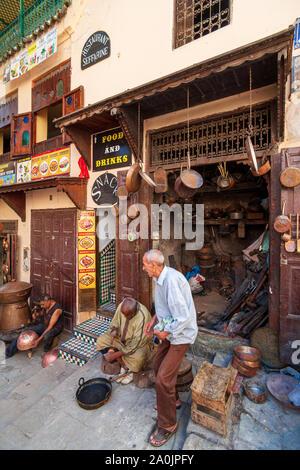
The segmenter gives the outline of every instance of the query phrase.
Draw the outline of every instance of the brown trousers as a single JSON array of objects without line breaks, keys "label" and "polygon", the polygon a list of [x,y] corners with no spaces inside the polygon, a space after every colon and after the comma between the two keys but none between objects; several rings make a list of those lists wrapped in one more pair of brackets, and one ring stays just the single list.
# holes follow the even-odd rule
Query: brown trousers
[{"label": "brown trousers", "polygon": [[176,401],[178,396],[176,392],[176,385],[178,372],[183,359],[188,349],[189,344],[172,345],[168,340],[163,340],[158,346],[154,362],[154,370],[156,378],[156,392],[157,402],[158,426],[165,429],[175,426],[176,422]]}]

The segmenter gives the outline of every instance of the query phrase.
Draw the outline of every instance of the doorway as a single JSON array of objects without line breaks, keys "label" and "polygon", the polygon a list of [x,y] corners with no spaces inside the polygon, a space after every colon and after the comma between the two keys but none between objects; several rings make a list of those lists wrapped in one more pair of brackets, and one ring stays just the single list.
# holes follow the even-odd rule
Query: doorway
[{"label": "doorway", "polygon": [[42,294],[49,294],[61,305],[65,313],[65,328],[71,332],[76,323],[76,227],[77,213],[76,209],[57,209],[53,210],[31,210],[31,274],[30,279],[33,286],[31,298],[31,303],[36,303]]}]

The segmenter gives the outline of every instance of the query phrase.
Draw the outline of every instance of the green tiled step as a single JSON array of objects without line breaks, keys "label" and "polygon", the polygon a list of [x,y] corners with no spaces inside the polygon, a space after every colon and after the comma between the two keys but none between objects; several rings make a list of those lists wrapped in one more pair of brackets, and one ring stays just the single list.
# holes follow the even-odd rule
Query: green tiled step
[{"label": "green tiled step", "polygon": [[97,318],[93,318],[86,321],[79,325],[76,325],[73,330],[73,337],[58,346],[59,353],[59,357],[63,359],[67,362],[76,364],[80,366],[84,365],[89,360],[97,355],[96,342],[98,337],[107,331],[110,323],[111,319],[100,314]]}]

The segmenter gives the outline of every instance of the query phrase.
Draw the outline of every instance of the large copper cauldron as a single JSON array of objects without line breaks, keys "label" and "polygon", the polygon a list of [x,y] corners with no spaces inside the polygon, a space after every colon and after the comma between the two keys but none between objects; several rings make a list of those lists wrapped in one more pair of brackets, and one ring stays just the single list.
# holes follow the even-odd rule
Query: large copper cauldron
[{"label": "large copper cauldron", "polygon": [[26,327],[30,324],[30,311],[28,303],[28,299],[31,293],[32,285],[25,282],[21,282],[11,281],[0,287],[0,331],[10,331]]}]

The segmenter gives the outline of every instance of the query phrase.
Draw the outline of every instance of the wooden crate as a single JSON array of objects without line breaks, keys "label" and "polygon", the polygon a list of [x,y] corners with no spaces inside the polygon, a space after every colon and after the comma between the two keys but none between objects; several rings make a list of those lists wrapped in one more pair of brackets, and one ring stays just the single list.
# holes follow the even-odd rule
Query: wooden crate
[{"label": "wooden crate", "polygon": [[191,386],[193,404],[192,402],[191,416],[194,422],[210,429],[226,437],[226,423],[227,417],[232,401],[232,389],[237,373],[235,369],[230,366],[226,368],[219,367],[205,361],[202,365],[195,377]]}]

